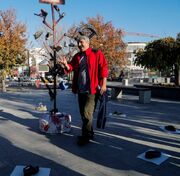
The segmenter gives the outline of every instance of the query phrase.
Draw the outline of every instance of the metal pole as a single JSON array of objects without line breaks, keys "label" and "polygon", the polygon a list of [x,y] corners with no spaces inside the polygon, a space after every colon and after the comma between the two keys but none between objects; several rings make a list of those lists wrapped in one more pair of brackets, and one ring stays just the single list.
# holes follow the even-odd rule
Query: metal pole
[{"label": "metal pole", "polygon": [[31,76],[30,63],[30,57],[29,48],[27,51],[28,63],[28,76],[30,77]]},{"label": "metal pole", "polygon": [[[57,58],[56,52],[56,48],[55,50],[56,46],[55,47],[56,39],[56,27],[55,29],[56,25],[54,12],[54,8],[52,3],[51,5],[52,17],[53,27],[52,25],[53,33],[53,45],[54,51],[53,55],[54,53],[54,59],[53,57],[54,61],[54,70],[56,70],[56,56]],[[54,80],[54,107],[53,111],[54,113],[58,112],[57,105],[56,106],[56,101],[57,89],[56,91],[57,82],[56,78],[57,74],[54,72],[53,78]]]}]

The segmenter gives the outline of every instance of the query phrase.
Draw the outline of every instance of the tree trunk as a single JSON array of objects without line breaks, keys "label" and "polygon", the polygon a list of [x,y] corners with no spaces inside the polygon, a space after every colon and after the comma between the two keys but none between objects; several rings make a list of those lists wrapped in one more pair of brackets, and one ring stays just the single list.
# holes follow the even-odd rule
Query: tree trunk
[{"label": "tree trunk", "polygon": [[2,79],[2,92],[6,92],[6,88],[5,79]]},{"label": "tree trunk", "polygon": [[5,84],[6,78],[6,73],[3,69],[1,72],[1,84],[2,92],[6,92],[6,82]]},{"label": "tree trunk", "polygon": [[175,65],[175,72],[174,70],[175,76],[175,85],[180,86],[180,66],[179,65]]}]

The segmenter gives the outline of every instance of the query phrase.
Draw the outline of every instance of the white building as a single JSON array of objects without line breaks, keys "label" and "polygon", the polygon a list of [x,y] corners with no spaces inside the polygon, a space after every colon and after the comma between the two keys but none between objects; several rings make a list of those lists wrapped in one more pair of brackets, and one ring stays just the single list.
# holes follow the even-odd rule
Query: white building
[{"label": "white building", "polygon": [[29,63],[31,67],[33,64],[33,59],[35,59],[36,65],[37,65],[45,59],[46,51],[44,49],[40,48],[33,48],[29,50]]},{"label": "white building", "polygon": [[127,70],[129,71],[131,75],[129,76],[134,77],[145,77],[144,72],[144,68],[140,66],[136,66],[134,63],[136,57],[135,56],[135,52],[140,49],[144,49],[147,44],[148,43],[142,42],[129,42],[127,43],[126,54],[126,58],[128,59],[128,63],[126,67],[126,71]]},{"label": "white building", "polygon": [[127,68],[129,68],[131,70],[135,70],[139,69],[142,70],[143,68],[139,66],[137,66],[134,64],[135,58],[135,52],[140,49],[144,49],[146,45],[146,43],[142,42],[129,42],[128,41],[126,50],[127,54],[127,58],[129,61],[129,65],[128,63]]},{"label": "white building", "polygon": [[48,68],[47,63],[48,65],[48,56],[47,54],[49,53],[46,53],[45,49],[39,48],[33,48],[29,50],[29,65],[31,69],[31,74],[32,76],[32,72],[33,68],[35,73],[36,72],[37,75],[34,76],[40,75],[43,76],[46,74],[44,73],[49,71]]}]

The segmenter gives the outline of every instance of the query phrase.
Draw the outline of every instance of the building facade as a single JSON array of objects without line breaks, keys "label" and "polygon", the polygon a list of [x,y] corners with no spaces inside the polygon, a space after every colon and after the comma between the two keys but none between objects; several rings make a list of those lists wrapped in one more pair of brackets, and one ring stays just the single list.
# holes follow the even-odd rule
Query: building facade
[{"label": "building facade", "polygon": [[126,57],[128,61],[128,63],[125,68],[125,69],[128,73],[129,74],[128,77],[136,77],[138,78],[145,77],[148,75],[145,75],[145,69],[143,67],[135,65],[134,62],[136,57],[135,55],[136,51],[138,51],[140,49],[144,49],[147,44],[148,43],[142,42],[129,42],[127,43],[126,52]]}]

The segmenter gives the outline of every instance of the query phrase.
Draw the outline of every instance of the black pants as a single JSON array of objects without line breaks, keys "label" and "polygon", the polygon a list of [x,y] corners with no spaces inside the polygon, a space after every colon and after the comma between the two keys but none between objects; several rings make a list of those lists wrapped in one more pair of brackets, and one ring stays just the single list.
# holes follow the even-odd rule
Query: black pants
[{"label": "black pants", "polygon": [[78,97],[79,108],[82,120],[82,136],[84,136],[88,138],[92,137],[94,133],[93,130],[93,115],[95,108],[97,99],[97,95],[93,94],[84,93],[80,93],[79,92]]}]

